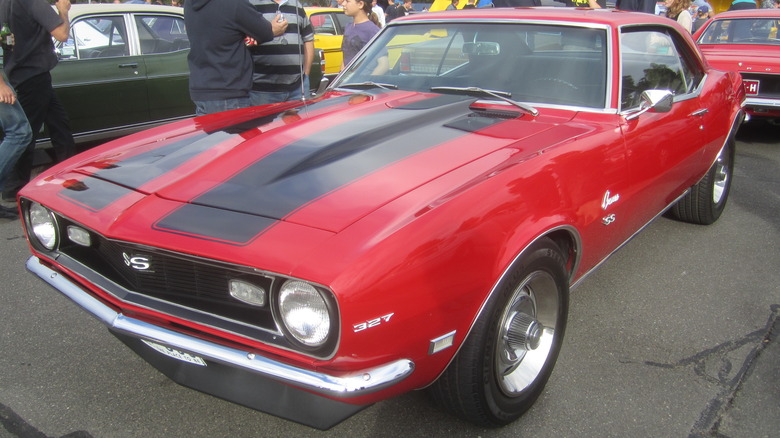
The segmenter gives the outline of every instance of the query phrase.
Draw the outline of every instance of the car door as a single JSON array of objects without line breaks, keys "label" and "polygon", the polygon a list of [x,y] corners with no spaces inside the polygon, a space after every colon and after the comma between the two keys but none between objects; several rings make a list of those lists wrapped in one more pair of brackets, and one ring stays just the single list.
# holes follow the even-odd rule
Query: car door
[{"label": "car door", "polygon": [[315,48],[323,50],[323,54],[325,61],[325,69],[324,74],[328,76],[334,76],[339,73],[343,59],[341,47],[344,30],[348,24],[352,22],[352,18],[347,16],[341,11],[312,12],[309,17],[312,24],[315,36],[314,41]]},{"label": "car door", "polygon": [[147,121],[149,117],[149,106],[146,87],[146,68],[142,58],[133,48],[132,34],[128,32],[127,14],[95,14],[76,17],[72,22],[70,36],[67,41],[58,45],[59,64],[52,70],[53,85],[69,116],[74,137],[79,138]]},{"label": "car door", "polygon": [[189,70],[187,60],[190,45],[186,32],[184,20],[181,15],[156,13],[134,14],[134,23],[147,76],[147,96],[151,120],[162,121],[194,115],[195,107],[188,93]]},{"label": "car door", "polygon": [[649,26],[623,29],[620,35],[621,112],[625,115],[639,110],[642,92],[649,89],[668,90],[674,94],[674,102],[669,112],[648,111],[636,118],[624,119],[621,126],[627,146],[631,192],[624,194],[633,212],[634,228],[642,225],[658,214],[694,183],[691,178],[702,166],[703,150],[716,139],[710,136],[723,130],[712,126],[711,95],[706,87],[704,69],[684,39],[673,28]]}]

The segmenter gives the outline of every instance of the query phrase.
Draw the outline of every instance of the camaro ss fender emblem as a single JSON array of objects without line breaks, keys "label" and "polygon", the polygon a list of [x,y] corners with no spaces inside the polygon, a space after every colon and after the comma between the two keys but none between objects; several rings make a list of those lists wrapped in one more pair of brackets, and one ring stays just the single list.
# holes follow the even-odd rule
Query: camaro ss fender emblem
[{"label": "camaro ss fender emblem", "polygon": [[615,203],[620,199],[620,195],[618,194],[612,195],[609,190],[607,190],[604,195],[601,206],[603,210],[605,210],[611,205]]},{"label": "camaro ss fender emblem", "polygon": [[131,256],[124,252],[122,254],[125,264],[135,270],[147,272],[154,272],[150,271],[151,265],[149,258],[140,256]]},{"label": "camaro ss fender emblem", "polygon": [[386,315],[353,325],[353,331],[358,332],[384,324],[389,322],[394,313],[391,313]]}]

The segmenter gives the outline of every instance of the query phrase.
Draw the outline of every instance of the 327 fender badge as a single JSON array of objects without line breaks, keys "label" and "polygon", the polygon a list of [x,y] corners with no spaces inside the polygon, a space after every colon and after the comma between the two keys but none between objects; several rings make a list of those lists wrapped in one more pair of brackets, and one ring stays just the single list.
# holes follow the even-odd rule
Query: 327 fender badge
[{"label": "327 fender badge", "polygon": [[353,332],[359,332],[371,328],[379,326],[379,325],[389,323],[391,318],[395,313],[391,313],[386,315],[353,325]]}]

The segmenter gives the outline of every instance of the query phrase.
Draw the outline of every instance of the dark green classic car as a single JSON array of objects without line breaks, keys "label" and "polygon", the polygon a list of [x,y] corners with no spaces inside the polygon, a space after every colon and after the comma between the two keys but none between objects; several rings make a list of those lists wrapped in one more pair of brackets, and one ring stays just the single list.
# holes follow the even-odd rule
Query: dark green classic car
[{"label": "dark green classic car", "polygon": [[60,61],[52,73],[54,86],[71,120],[71,128],[78,143],[121,136],[147,127],[194,115],[194,105],[189,96],[187,59],[189,44],[185,29],[182,8],[135,4],[77,4],[70,9],[71,32],[69,40],[55,45]]},{"label": "dark green classic car", "polygon": [[[72,130],[77,143],[82,143],[113,138],[154,126],[194,115],[194,105],[189,97],[188,84],[189,71],[187,61],[189,42],[186,32],[182,8],[156,5],[132,4],[74,4],[70,10],[71,32],[69,40],[55,45],[60,61],[52,73],[54,86],[70,118]],[[310,81],[315,90],[319,84],[321,75],[320,59],[317,52]],[[48,143],[48,134],[44,132],[39,142]]]}]

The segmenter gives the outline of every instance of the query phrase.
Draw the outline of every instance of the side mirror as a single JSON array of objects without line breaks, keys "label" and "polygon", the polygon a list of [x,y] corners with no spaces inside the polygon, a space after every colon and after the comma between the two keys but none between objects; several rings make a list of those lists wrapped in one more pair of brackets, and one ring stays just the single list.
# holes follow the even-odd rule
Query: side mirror
[{"label": "side mirror", "polygon": [[671,111],[673,103],[674,95],[670,90],[645,90],[641,95],[641,101],[640,108],[636,111],[625,116],[626,120],[631,120],[637,118],[641,115],[651,110],[657,113],[665,113]]},{"label": "side mirror", "polygon": [[319,96],[320,95],[324,93],[330,82],[329,78],[323,77],[321,80],[319,85],[315,94]]}]

